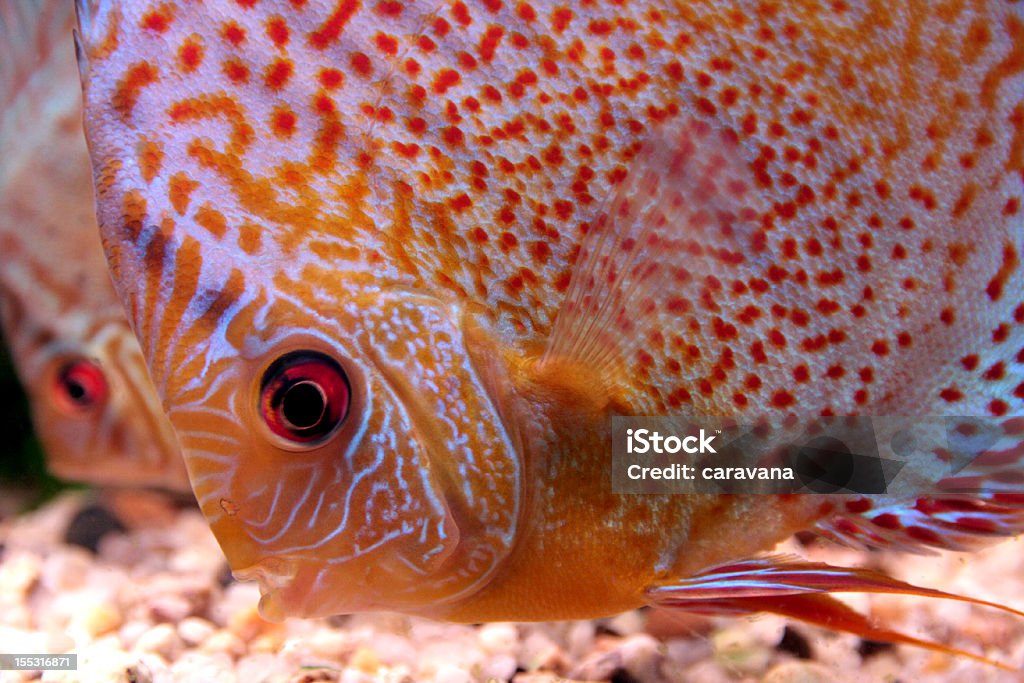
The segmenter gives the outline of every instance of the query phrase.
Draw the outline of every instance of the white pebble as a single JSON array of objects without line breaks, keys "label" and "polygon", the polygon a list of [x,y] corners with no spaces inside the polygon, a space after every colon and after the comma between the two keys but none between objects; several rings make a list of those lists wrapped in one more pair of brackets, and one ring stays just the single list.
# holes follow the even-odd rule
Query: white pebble
[{"label": "white pebble", "polygon": [[236,658],[245,654],[247,648],[244,642],[235,634],[227,630],[217,630],[200,644],[200,651],[208,653],[215,653],[222,652]]},{"label": "white pebble", "polygon": [[290,673],[292,667],[271,653],[260,653],[244,657],[237,662],[235,670],[238,681],[263,681],[277,675]]},{"label": "white pebble", "polygon": [[119,630],[119,636],[121,641],[124,646],[130,648],[134,646],[140,637],[154,625],[148,621],[132,620],[123,624]]},{"label": "white pebble", "polygon": [[195,645],[207,639],[216,631],[216,627],[208,621],[199,617],[187,617],[178,624],[177,631],[180,638],[188,645]]},{"label": "white pebble", "polygon": [[433,679],[435,683],[474,683],[474,679],[468,672],[461,668],[452,664],[445,664],[438,668]]},{"label": "white pebble", "polygon": [[373,645],[377,655],[381,662],[390,666],[402,664],[413,665],[419,660],[420,650],[406,638],[402,636],[384,632],[377,634],[373,637]]},{"label": "white pebble", "polygon": [[374,683],[374,680],[372,676],[358,669],[346,668],[342,673],[339,679],[339,683]]},{"label": "white pebble", "polygon": [[490,654],[511,654],[518,648],[519,640],[519,631],[515,625],[507,623],[489,623],[480,628],[478,635],[480,645]]},{"label": "white pebble", "polygon": [[561,648],[556,644],[545,634],[535,630],[523,640],[520,655],[520,660],[527,671],[534,671],[540,669],[554,669],[563,659]]},{"label": "white pebble", "polygon": [[135,644],[135,649],[145,652],[151,652],[159,654],[169,659],[180,644],[175,628],[169,624],[157,624],[139,637]]},{"label": "white pebble", "polygon": [[224,653],[207,654],[191,651],[182,655],[172,666],[172,671],[175,683],[207,683],[211,681],[234,680],[234,663],[231,657]]},{"label": "white pebble", "polygon": [[482,665],[480,673],[485,680],[509,681],[515,674],[518,665],[515,657],[509,654],[498,654],[491,658]]},{"label": "white pebble", "polygon": [[651,636],[644,634],[638,634],[626,638],[619,647],[622,659],[622,665],[634,678],[644,681],[653,681],[662,678],[661,665],[664,657],[660,643]]},{"label": "white pebble", "polygon": [[93,563],[89,553],[83,549],[76,547],[70,546],[60,548],[49,555],[44,561],[40,578],[41,584],[46,588],[54,592],[77,589],[84,585]]},{"label": "white pebble", "polygon": [[567,640],[569,655],[574,659],[581,659],[587,655],[594,647],[595,635],[596,630],[594,622],[585,620],[572,623],[569,629]]},{"label": "white pebble", "polygon": [[176,623],[181,621],[192,614],[193,610],[192,606],[189,600],[179,595],[160,595],[149,601],[149,609],[154,619],[158,621],[163,621]]},{"label": "white pebble", "polygon": [[345,632],[331,629],[315,632],[304,639],[309,651],[316,656],[336,660],[351,649],[350,638]]}]

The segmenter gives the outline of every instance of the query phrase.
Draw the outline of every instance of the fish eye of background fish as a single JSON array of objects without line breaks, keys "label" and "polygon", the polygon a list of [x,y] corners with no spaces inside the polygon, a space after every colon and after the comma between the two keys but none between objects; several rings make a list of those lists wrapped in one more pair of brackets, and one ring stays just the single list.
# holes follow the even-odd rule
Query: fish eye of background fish
[{"label": "fish eye of background fish", "polygon": [[[979,414],[1003,419],[1012,442],[1024,402],[1021,282],[1024,26],[1020,4],[989,2],[933,8],[922,3],[870,4],[593,3],[579,8],[552,2],[239,2],[218,4],[82,2],[80,58],[101,228],[114,279],[183,447],[197,497],[234,569],[262,582],[264,613],[274,617],[386,608],[458,619],[552,619],[611,613],[651,599],[646,591],[726,560],[751,556],[797,530],[843,514],[861,520],[860,537],[884,523],[875,501],[840,509],[812,498],[616,497],[609,491],[607,433],[610,414]],[[324,433],[297,449],[277,407],[276,362],[298,352],[315,355],[313,402]],[[928,513],[905,507],[886,513],[890,542],[948,544],[966,517],[938,530]],[[710,205],[703,184],[718,168],[726,171]]]},{"label": "fish eye of background fish", "polygon": [[156,397],[137,342],[116,297],[98,239],[88,155],[80,123],[81,107],[72,38],[73,6],[65,1],[0,1],[0,254],[0,319],[19,376],[31,400],[33,419],[46,453],[48,468],[57,476],[99,484],[152,486],[188,492],[188,481],[171,428]]}]

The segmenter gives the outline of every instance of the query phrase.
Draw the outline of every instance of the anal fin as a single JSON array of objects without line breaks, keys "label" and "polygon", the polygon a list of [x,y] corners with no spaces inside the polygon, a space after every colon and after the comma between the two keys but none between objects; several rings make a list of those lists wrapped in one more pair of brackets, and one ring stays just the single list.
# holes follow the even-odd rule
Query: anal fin
[{"label": "anal fin", "polygon": [[977,654],[935,642],[913,637],[879,625],[833,597],[828,593],[848,592],[889,593],[955,600],[990,607],[1024,618],[1024,612],[1000,604],[913,585],[869,569],[835,567],[824,563],[804,561],[798,558],[779,555],[721,565],[674,584],[649,588],[646,595],[653,604],[702,614],[733,615],[768,612],[873,640],[911,645],[949,654],[962,656],[1010,671],[1017,669]]}]

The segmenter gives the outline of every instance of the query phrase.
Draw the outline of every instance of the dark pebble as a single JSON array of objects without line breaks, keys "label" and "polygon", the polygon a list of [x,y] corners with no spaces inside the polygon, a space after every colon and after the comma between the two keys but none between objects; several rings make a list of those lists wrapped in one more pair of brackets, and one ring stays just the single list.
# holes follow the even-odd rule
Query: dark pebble
[{"label": "dark pebble", "polygon": [[857,647],[857,651],[864,660],[879,653],[893,649],[894,645],[891,643],[862,639]]},{"label": "dark pebble", "polygon": [[122,533],[127,530],[122,523],[107,509],[99,505],[88,505],[80,510],[70,522],[64,536],[64,542],[84,548],[95,554],[98,552],[98,546],[103,537],[113,532]]},{"label": "dark pebble", "polygon": [[623,668],[617,668],[611,672],[609,679],[610,683],[641,683],[638,679]]},{"label": "dark pebble", "polygon": [[790,626],[786,626],[779,642],[776,646],[777,650],[791,654],[800,659],[813,659],[813,652],[809,642],[805,636]]}]

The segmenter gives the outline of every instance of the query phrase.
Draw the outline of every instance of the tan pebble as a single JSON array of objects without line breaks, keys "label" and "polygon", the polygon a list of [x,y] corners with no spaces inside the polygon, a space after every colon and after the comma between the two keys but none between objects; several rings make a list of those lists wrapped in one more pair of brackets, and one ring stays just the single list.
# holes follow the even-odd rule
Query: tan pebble
[{"label": "tan pebble", "polygon": [[380,666],[380,661],[375,651],[371,649],[363,647],[359,647],[352,655],[348,663],[349,667],[370,673],[376,672]]},{"label": "tan pebble", "polygon": [[249,649],[250,653],[275,653],[279,651],[285,642],[285,634],[282,628],[274,628],[259,635],[249,641]]},{"label": "tan pebble", "polygon": [[594,646],[596,630],[595,623],[589,620],[575,621],[570,627],[567,637],[567,644],[570,657],[577,660],[585,656],[592,650]]},{"label": "tan pebble", "polygon": [[660,639],[665,639],[677,637],[690,637],[707,635],[712,630],[713,622],[709,617],[687,613],[676,609],[661,607],[654,607],[648,611],[645,630],[649,634]]},{"label": "tan pebble", "polygon": [[42,571],[42,563],[39,557],[34,554],[26,552],[13,554],[9,553],[0,564],[0,602],[7,602],[16,603],[21,602],[39,579]]},{"label": "tan pebble", "polygon": [[235,634],[226,630],[218,630],[211,635],[201,643],[199,647],[200,651],[212,654],[222,652],[236,658],[245,654],[247,649],[245,643]]},{"label": "tan pebble", "polygon": [[478,636],[481,647],[490,654],[498,653],[509,654],[518,649],[519,641],[519,630],[514,624],[504,623],[489,623],[479,629]]},{"label": "tan pebble", "polygon": [[203,641],[211,636],[216,631],[216,627],[210,622],[203,618],[190,616],[182,620],[177,627],[177,631],[180,638],[188,645],[195,645]]},{"label": "tan pebble", "polygon": [[697,662],[711,658],[713,654],[713,650],[709,641],[705,638],[683,639],[670,639],[665,643],[667,656],[673,663],[681,667],[691,666]]},{"label": "tan pebble", "polygon": [[772,648],[760,640],[757,633],[750,629],[742,628],[751,624],[743,623],[728,627],[712,635],[711,641],[715,654],[715,659],[727,669],[734,669],[742,673],[751,674],[763,671],[767,665],[772,655]]},{"label": "tan pebble", "polygon": [[227,622],[228,629],[235,633],[245,641],[249,641],[261,634],[266,632],[271,629],[275,628],[275,625],[262,619],[258,612],[258,608],[254,605],[242,609],[231,616]]},{"label": "tan pebble", "polygon": [[567,668],[567,663],[561,648],[543,633],[534,631],[523,640],[520,655],[520,660],[527,671],[546,670],[561,672]]},{"label": "tan pebble", "polygon": [[169,624],[158,624],[139,636],[135,644],[135,649],[145,652],[157,653],[170,659],[181,644],[174,627]]},{"label": "tan pebble", "polygon": [[663,677],[661,673],[661,665],[664,660],[664,651],[659,641],[647,634],[638,634],[629,637],[624,640],[619,649],[622,659],[622,666],[636,679],[646,681],[653,681]]},{"label": "tan pebble", "polygon": [[769,670],[761,680],[762,683],[838,683],[835,673],[830,671],[824,667],[815,663],[790,661],[778,665]]},{"label": "tan pebble", "polygon": [[94,637],[107,633],[122,626],[123,618],[120,610],[115,604],[103,603],[90,606],[74,617],[72,623],[80,626],[85,632]]},{"label": "tan pebble", "polygon": [[607,626],[619,634],[626,636],[642,632],[644,630],[645,618],[639,610],[634,610],[617,615],[607,621]]}]

